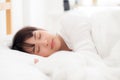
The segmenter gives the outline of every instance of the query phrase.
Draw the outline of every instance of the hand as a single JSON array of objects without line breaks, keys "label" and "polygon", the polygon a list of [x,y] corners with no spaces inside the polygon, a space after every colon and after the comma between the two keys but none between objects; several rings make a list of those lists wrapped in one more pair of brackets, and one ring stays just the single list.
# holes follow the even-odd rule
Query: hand
[{"label": "hand", "polygon": [[34,64],[38,63],[39,61],[36,57],[34,60]]}]

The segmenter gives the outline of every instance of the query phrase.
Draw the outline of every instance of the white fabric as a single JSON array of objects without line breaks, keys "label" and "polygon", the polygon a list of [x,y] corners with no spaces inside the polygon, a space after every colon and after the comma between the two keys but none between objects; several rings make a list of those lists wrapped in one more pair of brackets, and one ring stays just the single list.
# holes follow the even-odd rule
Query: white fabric
[{"label": "white fabric", "polygon": [[81,16],[75,13],[71,12],[67,13],[69,14],[64,15],[62,19],[61,20],[61,24],[62,28],[61,29],[60,34],[66,43],[69,47],[70,48],[74,50],[72,51],[79,51],[83,50],[87,51],[85,50],[92,52],[96,54],[96,50],[92,40],[90,32],[91,26],[89,22],[89,18],[84,16]]},{"label": "white fabric", "polygon": [[7,42],[5,41],[1,41],[4,42],[6,42],[4,43],[0,45],[0,79],[3,80],[50,80],[48,76],[47,76],[39,70],[33,66],[34,60],[34,58],[38,58],[39,57],[39,59],[44,59],[41,57],[33,55],[27,54],[26,53],[13,50],[11,50],[7,47],[9,46],[4,46],[7,44],[5,44]]},{"label": "white fabric", "polygon": [[[115,67],[115,68],[113,67],[111,68],[106,65],[105,64],[103,60],[96,54],[91,53],[88,51],[82,51],[82,54],[78,55],[80,54],[76,52],[71,52],[63,51],[57,52],[49,57],[47,58],[45,58],[37,56],[30,55],[22,52],[11,50],[10,50],[6,47],[0,47],[1,51],[0,58],[0,65],[1,63],[0,72],[0,79],[5,80],[10,80],[8,79],[17,80],[28,80],[26,79],[33,80],[82,80],[108,80],[106,79],[113,80],[119,80],[120,73],[120,69]],[[39,59],[39,63],[35,64],[33,64],[33,60],[34,58],[38,58]],[[49,76],[46,76],[47,75]]]},{"label": "white fabric", "polygon": [[[78,47],[78,45],[82,47],[82,49],[85,45],[87,50],[87,47],[89,50],[93,49],[94,49],[94,44],[96,49],[96,50],[98,53],[102,58],[105,58],[110,55],[108,54],[110,53],[112,48],[116,42],[120,39],[120,21],[120,7],[88,7],[80,7],[76,9],[67,13],[66,12],[67,16],[63,16],[62,21],[61,23],[63,28],[61,36],[62,36],[67,44],[70,48],[72,47],[75,51]],[[89,32],[89,28],[87,27],[92,27],[91,34]],[[72,36],[68,37],[66,37],[70,35]],[[82,34],[78,36],[78,34]],[[81,31],[83,30],[84,32]],[[92,41],[91,39],[92,36]],[[84,46],[83,44],[84,42]],[[89,48],[91,47],[91,49]],[[81,26],[83,27],[80,27]],[[86,36],[83,36],[84,35]],[[79,41],[76,41],[77,40]],[[92,45],[92,48],[91,46]]]},{"label": "white fabric", "polygon": [[119,75],[120,77],[120,68],[112,67],[112,68],[107,66],[101,58],[96,54],[91,53],[86,51],[83,51],[81,55],[78,55],[79,53],[63,51],[59,51],[61,52],[58,52],[54,54],[48,58],[47,58],[43,60],[39,60],[39,63],[36,64],[36,67],[42,71],[46,74],[48,74],[51,78],[51,80],[118,80],[120,79]]},{"label": "white fabric", "polygon": [[94,16],[91,16],[92,32],[92,34],[94,42],[99,54],[104,58],[110,55],[109,53],[110,53],[112,48],[116,43],[119,39],[120,41],[120,9],[118,10],[112,10],[102,11],[93,15]]},{"label": "white fabric", "polygon": [[7,55],[0,55],[0,79],[3,80],[49,80],[49,78],[44,74],[40,71],[32,66],[31,66],[27,64],[20,63],[20,62],[16,60],[18,59],[13,59],[15,58]]},{"label": "white fabric", "polygon": [[104,59],[106,63],[110,66],[115,67],[120,67],[120,40],[116,42],[116,43],[112,48],[110,53],[108,57]]}]

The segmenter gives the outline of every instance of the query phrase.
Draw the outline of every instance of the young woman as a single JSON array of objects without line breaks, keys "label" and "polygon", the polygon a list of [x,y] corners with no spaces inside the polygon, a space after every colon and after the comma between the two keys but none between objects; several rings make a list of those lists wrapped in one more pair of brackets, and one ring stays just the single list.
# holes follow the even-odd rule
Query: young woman
[{"label": "young woman", "polygon": [[27,26],[23,28],[17,32],[13,40],[13,42],[12,49],[19,50],[25,52],[27,52],[31,54],[34,54],[42,56],[47,57],[54,53],[54,52],[62,50],[66,50],[70,51],[72,49],[68,48],[68,47],[60,35],[56,34],[56,35],[50,33],[46,30],[42,29],[39,29],[35,27],[29,26]]},{"label": "young woman", "polygon": [[13,40],[12,49],[18,50],[32,54],[41,55],[39,56],[47,57],[53,54],[54,52],[63,50],[79,52],[77,51],[89,51],[96,52],[96,50],[94,44],[93,44],[90,32],[90,28],[88,23],[85,17],[82,18],[76,15],[73,15],[69,17],[69,15],[62,20],[62,26],[63,26],[61,30],[58,34],[53,34],[49,33],[49,31],[43,29],[39,29],[35,27],[28,26],[24,28],[23,28],[17,32]]}]

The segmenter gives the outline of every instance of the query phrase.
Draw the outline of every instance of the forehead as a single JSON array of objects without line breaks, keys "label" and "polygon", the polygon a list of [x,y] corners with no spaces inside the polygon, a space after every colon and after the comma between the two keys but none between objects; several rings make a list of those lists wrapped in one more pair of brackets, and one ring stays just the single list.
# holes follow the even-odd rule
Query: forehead
[{"label": "forehead", "polygon": [[47,31],[44,29],[36,29],[38,30],[33,30],[36,31]]},{"label": "forehead", "polygon": [[33,33],[45,32],[49,32],[47,30],[43,29],[38,29],[40,30],[36,30],[31,33],[35,34]]}]

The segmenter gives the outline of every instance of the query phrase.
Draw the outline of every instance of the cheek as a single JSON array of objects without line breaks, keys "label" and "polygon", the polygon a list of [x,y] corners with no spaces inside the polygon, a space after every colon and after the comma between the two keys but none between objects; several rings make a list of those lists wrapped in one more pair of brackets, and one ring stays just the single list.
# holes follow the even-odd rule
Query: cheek
[{"label": "cheek", "polygon": [[44,57],[46,55],[42,52],[40,52],[35,55],[42,56]]},{"label": "cheek", "polygon": [[52,51],[45,48],[46,49],[42,49],[41,52],[40,52],[37,54],[44,57],[48,57],[52,52]]}]

